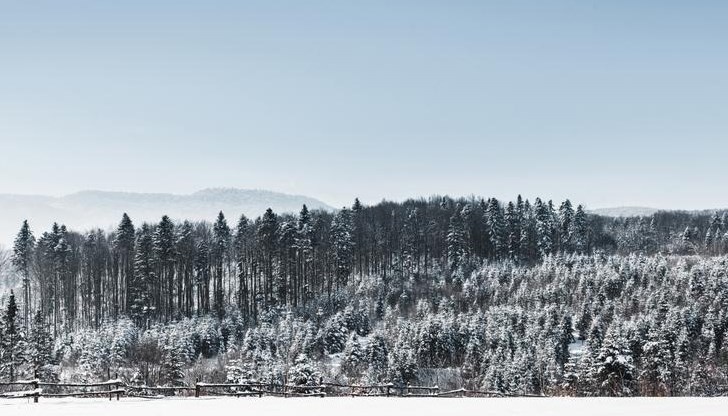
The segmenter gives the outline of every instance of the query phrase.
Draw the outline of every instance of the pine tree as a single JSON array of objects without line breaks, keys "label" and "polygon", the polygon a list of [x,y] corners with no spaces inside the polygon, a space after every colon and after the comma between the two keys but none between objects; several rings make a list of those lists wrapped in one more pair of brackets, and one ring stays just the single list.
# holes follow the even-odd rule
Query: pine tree
[{"label": "pine tree", "polygon": [[356,264],[357,270],[360,276],[362,275],[364,266],[363,262],[364,258],[364,208],[358,198],[356,197],[351,209],[352,213],[352,229]]},{"label": "pine tree", "polygon": [[178,228],[175,250],[177,254],[176,268],[177,302],[180,313],[187,317],[191,317],[193,312],[194,302],[194,282],[196,247],[196,239],[194,227],[190,221],[185,220]]},{"label": "pine tree", "polygon": [[553,252],[552,225],[552,216],[548,205],[543,203],[538,197],[535,201],[535,216],[537,239],[537,245],[540,256],[545,257]]},{"label": "pine tree", "polygon": [[559,241],[560,251],[567,252],[573,251],[573,235],[572,233],[574,225],[574,211],[571,203],[568,199],[563,202],[559,208]]},{"label": "pine tree", "polygon": [[611,396],[619,396],[632,395],[631,384],[634,377],[634,367],[632,363],[632,359],[626,347],[626,342],[617,330],[610,329],[597,353],[593,363],[594,367],[594,377],[599,386],[601,394]]},{"label": "pine tree", "polygon": [[22,277],[23,287],[23,322],[25,326],[29,326],[29,315],[31,299],[30,286],[30,272],[35,246],[35,239],[31,231],[27,220],[24,220],[20,230],[15,239],[13,248],[12,263],[15,267]]},{"label": "pine tree", "polygon": [[352,333],[348,339],[344,351],[342,361],[342,369],[345,374],[350,377],[354,377],[361,374],[366,365],[366,358],[365,351],[361,344],[357,335]]},{"label": "pine tree", "polygon": [[528,200],[523,202],[522,209],[519,210],[519,214],[521,218],[521,229],[519,245],[521,253],[521,260],[525,260],[532,261],[536,259],[537,255],[537,241],[536,224],[532,206]]},{"label": "pine tree", "polygon": [[176,242],[175,228],[174,224],[168,216],[164,215],[156,228],[153,238],[153,243],[154,263],[157,267],[156,274],[159,284],[154,298],[156,311],[165,321],[170,321],[176,317],[175,306],[175,280]]},{"label": "pine tree", "polygon": [[137,234],[136,245],[136,252],[134,262],[134,271],[129,290],[129,307],[130,315],[139,326],[145,327],[149,324],[149,319],[154,316],[155,307],[152,303],[151,295],[156,287],[156,274],[154,268],[153,237],[151,228],[148,224],[144,224]]},{"label": "pine tree", "polygon": [[213,303],[216,314],[221,319],[224,315],[224,265],[228,255],[229,246],[231,238],[231,231],[224,216],[223,212],[220,212],[213,227],[213,243],[211,252],[214,268]]},{"label": "pine tree", "polygon": [[498,200],[494,198],[491,198],[487,205],[486,214],[489,238],[494,251],[495,257],[499,258],[503,258],[507,253],[508,248],[506,240],[506,226],[503,211]]},{"label": "pine tree", "polygon": [[58,374],[55,366],[56,362],[53,356],[53,340],[42,315],[39,310],[35,315],[28,339],[28,359],[31,369],[33,377],[42,381],[49,382],[58,382]]},{"label": "pine tree", "polygon": [[402,262],[404,277],[408,278],[419,269],[420,244],[421,234],[419,209],[415,208],[410,208],[407,213],[402,229],[401,235],[402,245]]},{"label": "pine tree", "polygon": [[367,371],[370,379],[381,381],[387,374],[389,353],[384,336],[380,334],[376,334],[371,339],[365,350],[365,353],[369,367]]},{"label": "pine tree", "polygon": [[197,289],[197,299],[198,313],[206,314],[210,312],[210,295],[209,291],[210,277],[210,251],[209,246],[206,240],[202,239],[198,244],[196,252],[195,265],[195,282]]},{"label": "pine tree", "polygon": [[26,361],[25,351],[26,351],[24,338],[22,328],[19,322],[18,311],[14,293],[11,291],[6,308],[2,318],[2,322],[3,332],[0,341],[0,376],[7,376],[11,382],[16,380],[21,367]]},{"label": "pine tree", "polygon": [[233,245],[235,253],[235,261],[237,266],[238,288],[238,306],[246,317],[250,313],[249,304],[250,288],[249,290],[248,280],[250,272],[250,265],[252,261],[253,232],[253,228],[249,219],[245,215],[241,215],[236,227]]},{"label": "pine tree", "polygon": [[569,346],[574,340],[571,315],[564,315],[559,330],[556,346],[556,362],[563,368],[566,363],[568,362],[570,357]]},{"label": "pine tree", "polygon": [[585,211],[583,205],[578,205],[577,209],[574,215],[572,226],[571,235],[572,237],[571,242],[573,245],[573,250],[578,253],[583,254],[589,252],[589,228]]},{"label": "pine tree", "polygon": [[508,257],[516,260],[520,259],[521,253],[520,247],[521,243],[521,215],[513,202],[509,202],[505,211],[505,221],[507,229],[506,234],[507,236],[506,241]]},{"label": "pine tree", "polygon": [[[271,301],[271,297],[273,290],[274,268],[274,260],[277,250],[278,234],[279,230],[278,219],[276,215],[271,208],[268,208],[262,218],[258,230],[258,239],[262,250],[265,281],[262,289],[264,306],[266,308]],[[299,221],[299,236],[304,235],[310,236],[310,232],[308,212],[304,205],[301,214],[303,219]],[[310,247],[309,243],[306,247]],[[304,244],[300,242],[297,244]]]},{"label": "pine tree", "polygon": [[113,244],[117,258],[118,266],[118,272],[115,277],[114,284],[115,289],[114,294],[114,318],[118,317],[120,313],[128,311],[128,297],[131,283],[133,278],[134,262],[135,228],[129,216],[124,213],[115,233]]},{"label": "pine tree", "polygon": [[456,269],[464,259],[467,253],[465,243],[464,226],[459,205],[454,211],[450,219],[446,241],[447,245],[447,256],[451,271]]},{"label": "pine tree", "polygon": [[183,369],[184,363],[179,350],[174,345],[166,345],[163,350],[161,366],[160,370],[162,382],[167,386],[184,386],[185,373]]},{"label": "pine tree", "polygon": [[351,271],[354,243],[352,233],[352,228],[351,213],[347,208],[343,208],[333,217],[331,228],[331,239],[333,247],[333,259],[336,272],[337,281],[337,285],[342,286],[346,285]]}]

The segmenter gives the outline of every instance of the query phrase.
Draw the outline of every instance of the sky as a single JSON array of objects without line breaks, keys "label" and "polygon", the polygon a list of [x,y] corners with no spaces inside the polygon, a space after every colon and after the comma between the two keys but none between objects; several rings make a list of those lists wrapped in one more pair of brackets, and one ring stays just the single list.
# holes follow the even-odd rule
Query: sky
[{"label": "sky", "polygon": [[188,193],[207,187],[257,188],[313,196],[335,206],[349,205],[356,196],[368,203],[437,194],[493,196],[506,199],[517,196],[569,199],[592,208],[628,205],[688,209],[728,207],[728,24],[728,3],[716,1],[464,1],[198,1],[170,0],[22,1],[0,0],[0,193],[61,195],[88,189],[124,191]]}]

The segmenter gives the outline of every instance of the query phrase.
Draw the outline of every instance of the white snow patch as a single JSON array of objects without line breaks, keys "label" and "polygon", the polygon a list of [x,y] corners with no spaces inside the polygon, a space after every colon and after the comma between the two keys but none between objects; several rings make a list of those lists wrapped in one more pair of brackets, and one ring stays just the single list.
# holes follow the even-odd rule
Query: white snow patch
[{"label": "white snow patch", "polygon": [[41,415],[68,416],[100,415],[111,416],[183,415],[224,414],[323,416],[363,416],[392,414],[425,416],[456,415],[477,415],[484,414],[513,416],[550,415],[555,416],[574,415],[586,412],[591,416],[645,414],[666,416],[691,414],[704,416],[723,415],[728,407],[728,398],[692,398],[688,397],[668,398],[467,398],[460,399],[446,398],[297,398],[199,398],[148,400],[123,397],[121,401],[102,399],[52,399],[40,397],[40,402],[9,400],[0,400],[0,414],[31,416]]},{"label": "white snow patch", "polygon": [[584,344],[585,344],[583,340],[577,340],[574,342],[570,343],[568,347],[570,355],[573,357],[580,357],[583,353]]}]

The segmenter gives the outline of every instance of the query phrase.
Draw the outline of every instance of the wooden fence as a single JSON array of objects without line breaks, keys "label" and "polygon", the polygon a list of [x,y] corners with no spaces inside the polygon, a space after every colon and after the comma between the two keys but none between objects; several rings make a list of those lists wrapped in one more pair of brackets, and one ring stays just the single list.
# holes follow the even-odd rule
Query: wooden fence
[{"label": "wooden fence", "polygon": [[198,382],[193,386],[150,386],[128,385],[119,380],[96,383],[51,383],[35,380],[0,382],[0,387],[21,387],[21,390],[0,393],[0,399],[25,398],[38,402],[39,397],[104,397],[108,395],[110,401],[115,396],[118,401],[122,395],[146,398],[158,398],[163,396],[172,395],[191,397],[212,396],[225,396],[242,397],[246,396],[303,397],[340,397],[344,396],[359,397],[532,397],[544,397],[535,395],[516,395],[499,392],[462,389],[443,391],[437,386],[396,385],[391,383],[366,385],[330,383],[306,386],[300,385],[268,383],[212,383]]},{"label": "wooden fence", "polygon": [[[24,380],[26,381],[0,382],[0,387],[26,387],[25,389],[14,391],[0,393],[0,398],[33,398],[33,402],[38,402],[39,397],[102,397],[108,395],[110,401],[115,396],[118,401],[121,395],[126,395],[125,384],[119,380],[110,380],[106,382],[94,383],[56,383],[42,382],[38,380]],[[70,388],[75,388],[80,390],[70,392],[62,390]]]}]

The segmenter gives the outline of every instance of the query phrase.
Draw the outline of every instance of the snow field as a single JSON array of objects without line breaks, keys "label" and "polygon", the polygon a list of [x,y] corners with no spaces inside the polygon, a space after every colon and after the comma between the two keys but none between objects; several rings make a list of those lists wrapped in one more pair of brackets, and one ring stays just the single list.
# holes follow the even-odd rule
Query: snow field
[{"label": "snow field", "polygon": [[203,398],[187,398],[143,399],[125,398],[120,401],[104,399],[52,399],[42,398],[39,403],[23,400],[0,400],[0,416],[34,416],[38,415],[71,416],[99,415],[106,416],[139,416],[184,415],[209,416],[226,414],[283,416],[287,415],[306,416],[385,416],[390,414],[423,416],[464,415],[532,416],[537,415],[550,416],[587,415],[592,416],[621,415],[658,415],[662,416],[681,415],[724,415],[728,406],[728,397],[714,398],[680,397],[672,398],[453,398],[351,398],[346,397],[328,398],[231,398],[207,397]]}]

